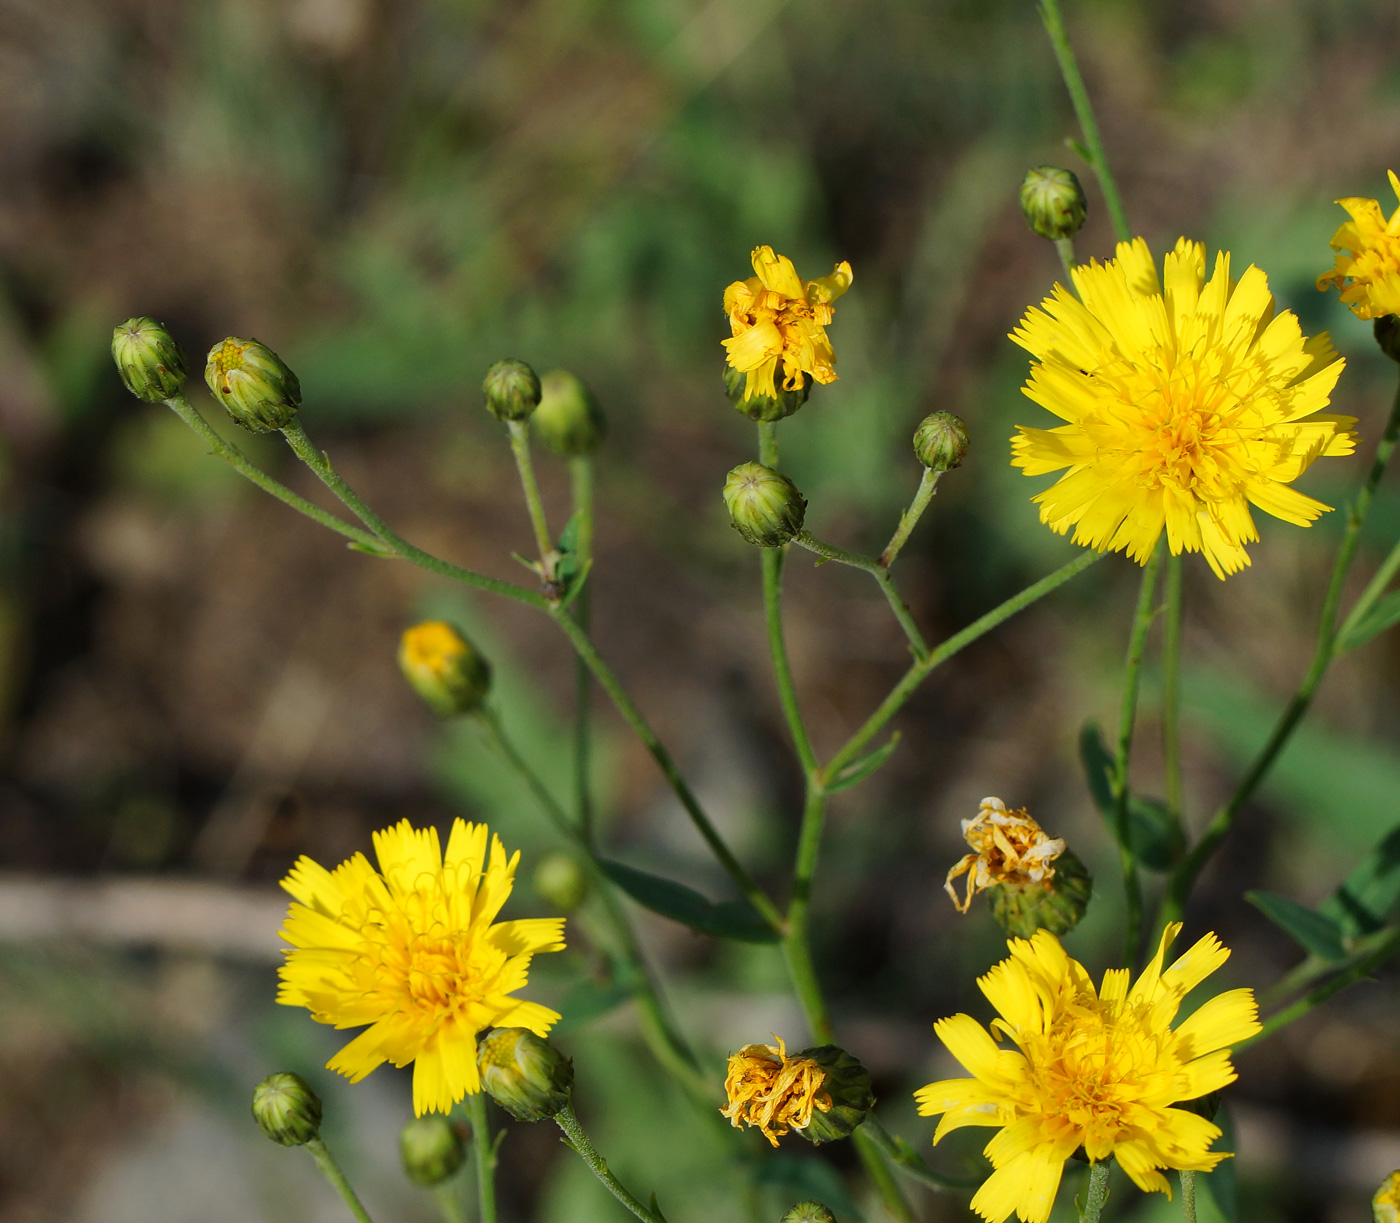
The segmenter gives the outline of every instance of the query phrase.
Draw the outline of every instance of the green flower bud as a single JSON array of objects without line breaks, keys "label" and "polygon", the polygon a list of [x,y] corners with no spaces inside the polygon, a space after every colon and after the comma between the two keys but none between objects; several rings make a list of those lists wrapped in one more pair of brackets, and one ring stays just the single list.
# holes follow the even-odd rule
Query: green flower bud
[{"label": "green flower bud", "polygon": [[1400,1170],[1391,1173],[1381,1185],[1372,1200],[1373,1217],[1374,1223],[1400,1223]]},{"label": "green flower bud", "polygon": [[775,470],[755,462],[746,462],[728,472],[723,492],[723,497],[734,528],[747,541],[760,547],[779,547],[794,538],[802,529],[807,503],[791,480]]},{"label": "green flower bud", "polygon": [[301,403],[301,390],[298,378],[271,349],[257,340],[229,337],[213,347],[208,355],[204,378],[212,394],[238,424],[253,433],[278,431],[291,423]]},{"label": "green flower bud", "polygon": [[953,413],[941,411],[930,414],[921,421],[913,437],[914,452],[921,464],[932,471],[943,472],[961,465],[969,446],[968,432],[964,421]]},{"label": "green flower bud", "polygon": [[808,1126],[795,1132],[816,1144],[847,1138],[865,1119],[874,1102],[870,1076],[861,1063],[844,1050],[834,1045],[825,1045],[804,1050],[796,1056],[814,1061],[825,1072],[819,1093],[830,1098],[831,1106],[828,1110],[814,1109]]},{"label": "green flower bud", "polygon": [[1373,335],[1382,352],[1393,361],[1400,362],[1400,318],[1393,314],[1377,316],[1373,324]]},{"label": "green flower bud", "polygon": [[597,448],[605,433],[605,421],[595,398],[581,380],[566,370],[557,370],[546,374],[541,378],[539,403],[531,419],[531,428],[547,448],[561,457],[574,457],[590,454]]},{"label": "green flower bud", "polygon": [[431,1188],[451,1178],[460,1168],[464,1160],[464,1146],[456,1129],[446,1116],[430,1114],[409,1120],[402,1128],[399,1135],[399,1145],[403,1169],[407,1177],[416,1184],[426,1188]]},{"label": "green flower bud", "polygon": [[136,397],[147,402],[160,402],[172,398],[182,387],[186,378],[186,366],[181,351],[164,327],[148,316],[132,317],[114,329],[111,347],[112,356],[125,386]]},{"label": "green flower bud", "polygon": [[255,1087],[252,1100],[252,1114],[268,1138],[285,1146],[300,1146],[318,1137],[322,1113],[321,1101],[303,1079],[294,1073],[280,1072],[266,1077]]},{"label": "green flower bud", "polygon": [[1058,936],[1069,933],[1082,917],[1092,893],[1092,878],[1081,860],[1072,851],[1066,850],[1054,858],[1052,875],[1037,882],[1013,883],[998,883],[986,889],[994,918],[1010,937],[1031,938],[1037,929],[1043,928]]},{"label": "green flower bud", "polygon": [[512,358],[494,363],[487,372],[483,384],[486,408],[498,419],[504,421],[520,421],[529,418],[539,405],[541,398],[541,383],[534,370],[525,363]]},{"label": "green flower bud", "polygon": [[519,1121],[534,1122],[553,1118],[569,1103],[574,1077],[571,1060],[563,1057],[550,1043],[524,1028],[506,1028],[492,1030],[478,1045],[477,1061],[483,1089],[496,1102]]},{"label": "green flower bud", "polygon": [[1052,241],[1074,236],[1084,224],[1087,211],[1087,201],[1079,180],[1071,171],[1053,166],[1039,166],[1028,171],[1020,190],[1020,204],[1026,220],[1035,232]]},{"label": "green flower bud", "polygon": [[754,421],[770,423],[792,415],[807,402],[814,384],[812,377],[804,372],[802,386],[795,390],[786,390],[778,385],[776,397],[757,396],[745,398],[747,374],[727,364],[724,369],[724,381],[726,394],[737,410]]},{"label": "green flower bud", "polygon": [[533,876],[534,887],[540,896],[557,909],[566,913],[578,908],[588,894],[589,879],[574,856],[561,852],[553,852],[542,858],[536,867]]},{"label": "green flower bud", "polygon": [[482,704],[489,692],[491,681],[491,667],[455,625],[445,621],[427,621],[409,628],[402,634],[398,658],[402,673],[411,686],[438,716],[446,718],[469,712]]},{"label": "green flower bud", "polygon": [[830,1209],[820,1202],[810,1200],[794,1204],[782,1217],[781,1223],[835,1223],[835,1219]]}]

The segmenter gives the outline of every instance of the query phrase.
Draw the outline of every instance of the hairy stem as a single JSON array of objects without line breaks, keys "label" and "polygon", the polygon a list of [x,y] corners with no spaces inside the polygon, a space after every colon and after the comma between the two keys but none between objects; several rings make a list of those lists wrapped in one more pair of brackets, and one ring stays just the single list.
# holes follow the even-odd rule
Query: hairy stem
[{"label": "hairy stem", "polygon": [[[573,747],[573,770],[576,816],[579,828],[585,839],[591,841],[593,834],[593,809],[590,780],[591,752],[591,707],[592,681],[586,663],[575,657],[575,709]],[[572,457],[569,464],[573,497],[578,573],[585,574],[591,565],[594,527],[593,510],[593,463],[590,455]],[[573,601],[572,610],[575,621],[586,634],[589,630],[591,590],[586,584]]]},{"label": "hairy stem", "polygon": [[1182,1201],[1185,1223],[1196,1223],[1195,1188],[1195,1171],[1186,1169],[1179,1172],[1182,1195]]},{"label": "hairy stem", "polygon": [[1109,1195],[1109,1181],[1110,1163],[1106,1159],[1091,1163],[1085,1205],[1081,1213],[1081,1223],[1098,1223]]},{"label": "hairy stem", "polygon": [[872,1181],[888,1213],[899,1223],[916,1223],[914,1213],[904,1198],[875,1140],[861,1126],[851,1137],[861,1162]]},{"label": "hairy stem", "polygon": [[468,1223],[465,1206],[462,1200],[462,1185],[461,1178],[455,1176],[433,1187],[432,1192],[446,1223]]},{"label": "hairy stem", "polygon": [[1167,808],[1178,826],[1183,828],[1183,783],[1180,732],[1180,669],[1183,604],[1183,558],[1180,554],[1167,557],[1163,654],[1162,726],[1166,800]]},{"label": "hairy stem", "polygon": [[476,1173],[479,1219],[479,1223],[497,1223],[497,1210],[494,1178],[497,1159],[495,1145],[491,1137],[485,1092],[478,1091],[467,1096],[467,1107],[472,1129],[472,1143]]},{"label": "hairy stem", "polygon": [[784,559],[784,548],[762,549],[763,588],[764,604],[770,651],[781,704],[804,773],[810,775],[817,769],[818,763],[800,712],[785,645],[781,606],[781,575]]},{"label": "hairy stem", "polygon": [[318,1168],[326,1179],[339,1194],[353,1215],[359,1223],[372,1223],[370,1217],[349,1184],[343,1172],[323,1139],[316,1137],[305,1144],[305,1148],[312,1156]]},{"label": "hairy stem", "polygon": [[1075,251],[1072,237],[1064,236],[1055,240],[1054,244],[1066,276],[1066,288],[1073,288],[1073,270],[1076,264]]},{"label": "hairy stem", "polygon": [[584,1161],[597,1178],[633,1215],[647,1223],[666,1223],[665,1217],[656,1207],[643,1204],[625,1187],[611,1171],[606,1162],[592,1145],[571,1106],[567,1105],[554,1119],[565,1135],[567,1143]]},{"label": "hairy stem", "polygon": [[906,636],[917,661],[928,656],[928,647],[909,610],[895,587],[887,569],[875,559],[825,543],[802,531],[795,537],[794,542],[828,560],[833,560],[863,570],[874,577]]},{"label": "hairy stem", "polygon": [[877,561],[879,567],[888,570],[892,565],[931,501],[943,472],[924,467],[920,483],[908,509],[902,512],[898,527]]},{"label": "hairy stem", "polygon": [[[523,420],[509,420],[507,424],[511,448],[517,468],[542,566],[549,569],[549,559],[554,550],[543,506],[534,472],[530,448],[528,422]],[[545,581],[550,580],[550,575],[546,572]]]}]

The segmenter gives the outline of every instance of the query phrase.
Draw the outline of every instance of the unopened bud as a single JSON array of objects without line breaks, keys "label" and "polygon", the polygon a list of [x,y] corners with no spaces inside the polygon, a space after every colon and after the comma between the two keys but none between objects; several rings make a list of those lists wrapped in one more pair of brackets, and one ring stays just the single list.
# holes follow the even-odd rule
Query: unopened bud
[{"label": "unopened bud", "polygon": [[1400,1169],[1389,1175],[1382,1183],[1372,1200],[1373,1218],[1374,1223],[1400,1223]]},{"label": "unopened bud", "polygon": [[727,396],[737,410],[754,421],[771,423],[793,414],[807,402],[814,384],[812,377],[804,372],[801,386],[793,390],[786,390],[779,384],[773,397],[758,395],[746,398],[745,394],[748,374],[727,364],[724,370],[724,383]]},{"label": "unopened bud", "polygon": [[1083,916],[1092,893],[1092,878],[1081,860],[1072,851],[1066,850],[1055,859],[1053,874],[1037,882],[996,884],[986,889],[993,917],[1010,937],[1031,938],[1038,929],[1045,929],[1058,936],[1069,933]]},{"label": "unopened bud", "polygon": [[1020,204],[1026,220],[1036,233],[1052,241],[1073,236],[1083,226],[1087,212],[1087,201],[1081,185],[1075,174],[1066,169],[1046,165],[1033,168],[1027,173],[1020,190]]},{"label": "unopened bud", "polygon": [[1373,335],[1382,352],[1393,361],[1400,362],[1400,318],[1393,314],[1377,316],[1373,324]]},{"label": "unopened bud", "polygon": [[464,1160],[464,1147],[456,1129],[446,1116],[430,1114],[409,1120],[400,1130],[399,1143],[402,1165],[406,1176],[417,1185],[430,1188],[450,1179],[460,1168]]},{"label": "unopened bud", "polygon": [[477,1062],[483,1088],[495,1102],[520,1121],[534,1122],[552,1118],[569,1104],[574,1078],[572,1061],[564,1057],[547,1041],[525,1028],[505,1028],[492,1030],[478,1045]]},{"label": "unopened bud", "polygon": [[782,1216],[781,1223],[835,1223],[834,1215],[823,1203],[810,1200],[795,1204]]},{"label": "unopened bud", "polygon": [[322,1114],[321,1101],[303,1079],[294,1073],[280,1072],[266,1077],[255,1087],[252,1100],[252,1114],[268,1138],[285,1146],[303,1145],[318,1137]]},{"label": "unopened bud", "polygon": [[775,470],[755,462],[746,462],[728,472],[723,492],[723,497],[734,528],[747,541],[760,547],[778,547],[793,539],[802,529],[807,503],[791,480]]},{"label": "unopened bud", "polygon": [[571,912],[582,903],[588,893],[588,877],[575,858],[564,852],[552,852],[541,859],[534,871],[533,881],[536,892],[551,905],[563,912]]},{"label": "unopened bud", "polygon": [[186,379],[186,367],[179,347],[163,326],[148,316],[132,317],[114,329],[111,347],[112,356],[125,386],[136,397],[147,402],[159,402],[172,398],[182,387]]},{"label": "unopened bud", "polygon": [[271,432],[282,429],[291,423],[301,403],[300,381],[274,351],[257,340],[229,337],[213,347],[208,355],[204,378],[212,394],[236,422],[253,433]]},{"label": "unopened bud", "polygon": [[961,418],[950,412],[940,411],[930,414],[921,421],[913,437],[913,445],[916,456],[923,466],[935,472],[943,472],[961,465],[969,446],[967,427]]},{"label": "unopened bud", "polygon": [[531,429],[547,448],[561,457],[575,457],[590,454],[597,448],[605,433],[605,420],[594,396],[579,378],[566,370],[556,370],[544,375],[540,382],[540,394],[538,406],[531,417]]},{"label": "unopened bud", "polygon": [[870,1076],[862,1064],[845,1050],[833,1045],[825,1045],[805,1050],[797,1056],[814,1061],[825,1073],[820,1087],[822,1095],[830,1100],[830,1107],[814,1109],[809,1125],[796,1131],[816,1145],[849,1137],[865,1119],[874,1103]]},{"label": "unopened bud", "polygon": [[541,383],[534,370],[526,363],[512,358],[494,363],[488,370],[483,383],[486,407],[498,419],[504,421],[523,421],[535,411],[541,400]]},{"label": "unopened bud", "polygon": [[455,625],[445,621],[427,621],[409,628],[402,635],[398,658],[402,673],[411,686],[439,717],[450,717],[466,713],[480,706],[489,692],[491,681],[491,667]]}]

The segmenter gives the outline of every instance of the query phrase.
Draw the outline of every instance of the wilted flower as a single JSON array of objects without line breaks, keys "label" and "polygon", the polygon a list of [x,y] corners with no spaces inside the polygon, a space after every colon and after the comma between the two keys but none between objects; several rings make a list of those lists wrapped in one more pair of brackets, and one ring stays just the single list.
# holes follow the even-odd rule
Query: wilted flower
[{"label": "wilted flower", "polygon": [[[960,913],[966,913],[977,893],[999,884],[1020,885],[1044,880],[1055,875],[1054,861],[1067,849],[1063,839],[1049,837],[1024,808],[1009,811],[1000,798],[988,797],[981,800],[978,816],[961,821],[963,835],[973,852],[966,855],[950,870],[945,881],[945,888]],[[953,885],[955,879],[968,875],[964,896],[960,901]]]}]

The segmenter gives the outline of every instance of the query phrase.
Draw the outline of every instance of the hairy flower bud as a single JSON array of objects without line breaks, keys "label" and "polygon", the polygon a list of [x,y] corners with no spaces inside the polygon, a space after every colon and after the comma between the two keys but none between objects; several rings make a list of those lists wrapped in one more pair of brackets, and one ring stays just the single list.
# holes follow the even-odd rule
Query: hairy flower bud
[{"label": "hairy flower bud", "polygon": [[254,433],[270,432],[282,429],[291,423],[301,403],[300,381],[274,351],[257,340],[228,337],[209,351],[205,372],[205,380],[213,396],[228,412],[235,422]]},{"label": "hairy flower bud", "polygon": [[491,669],[486,661],[455,625],[445,621],[427,621],[411,627],[402,634],[398,659],[404,678],[439,717],[450,717],[469,712],[483,703],[490,689]]},{"label": "hairy flower bud", "polygon": [[802,529],[807,503],[791,480],[775,470],[755,462],[746,462],[728,472],[723,492],[723,497],[734,528],[747,541],[760,547],[778,547],[793,539]]},{"label": "hairy flower bud", "polygon": [[1081,185],[1075,174],[1065,169],[1046,165],[1033,168],[1027,173],[1020,190],[1020,202],[1023,214],[1035,233],[1053,241],[1073,236],[1083,226],[1087,212],[1087,201]]},{"label": "hairy flower bud", "polygon": [[745,398],[748,374],[727,364],[724,370],[724,380],[726,395],[737,410],[756,422],[774,422],[793,414],[807,402],[814,384],[813,376],[804,372],[800,386],[790,391],[775,383],[775,396],[759,394]]},{"label": "hairy flower bud", "polygon": [[820,1092],[830,1100],[830,1107],[814,1109],[810,1123],[798,1132],[814,1144],[818,1144],[847,1138],[865,1119],[874,1102],[869,1073],[859,1061],[844,1050],[834,1045],[824,1045],[805,1050],[797,1056],[813,1060],[825,1073]]},{"label": "hairy flower bud", "polygon": [[588,878],[575,857],[563,852],[553,852],[542,858],[533,872],[533,885],[540,896],[557,909],[565,913],[573,911],[581,904],[587,895],[589,883]]},{"label": "hairy flower bud", "polygon": [[1400,1170],[1393,1172],[1383,1181],[1372,1200],[1373,1217],[1374,1223],[1400,1223]]},{"label": "hairy flower bud", "polygon": [[495,1102],[520,1121],[534,1122],[552,1118],[568,1105],[574,1081],[572,1062],[563,1056],[547,1041],[525,1028],[499,1028],[491,1031],[478,1045],[477,1062],[483,1088]]},{"label": "hairy flower bud", "polygon": [[994,919],[1009,936],[1031,938],[1038,929],[1046,929],[1057,936],[1070,932],[1081,918],[1092,895],[1092,878],[1081,860],[1072,851],[1066,850],[1055,859],[1053,875],[1038,882],[1017,884],[1003,883],[988,887],[987,893]]},{"label": "hairy flower bud", "polygon": [[783,1215],[780,1223],[835,1223],[834,1214],[823,1204],[813,1200],[808,1200],[794,1205]]},{"label": "hairy flower bud", "polygon": [[171,398],[180,390],[186,380],[186,366],[181,351],[166,329],[152,318],[140,316],[131,318],[114,329],[111,346],[112,355],[125,387],[136,397],[147,402],[160,402]]},{"label": "hairy flower bud", "polygon": [[460,1168],[464,1160],[464,1147],[457,1130],[447,1117],[439,1114],[429,1114],[408,1120],[399,1132],[399,1143],[402,1166],[407,1177],[416,1184],[426,1188],[431,1188],[451,1178]]},{"label": "hairy flower bud", "polygon": [[541,383],[534,370],[526,363],[512,358],[496,362],[489,368],[483,382],[486,408],[498,419],[504,421],[521,421],[530,417],[541,401]]},{"label": "hairy flower bud", "polygon": [[584,383],[569,371],[556,370],[544,375],[540,382],[539,403],[531,418],[531,429],[547,448],[561,457],[574,457],[591,454],[602,441],[606,427],[604,418],[595,398]]},{"label": "hairy flower bud", "polygon": [[301,1077],[288,1071],[268,1075],[254,1089],[252,1100],[252,1114],[268,1138],[285,1146],[300,1146],[318,1137],[322,1114],[321,1101]]},{"label": "hairy flower bud", "polygon": [[916,456],[923,466],[935,472],[943,472],[961,465],[969,447],[967,427],[961,418],[950,412],[940,411],[930,414],[921,421],[913,437],[913,445]]}]

